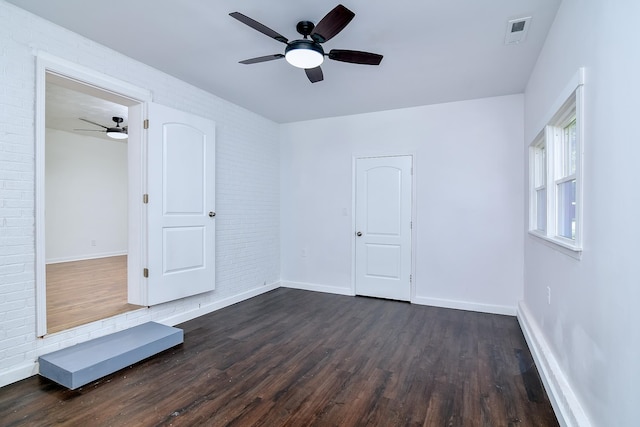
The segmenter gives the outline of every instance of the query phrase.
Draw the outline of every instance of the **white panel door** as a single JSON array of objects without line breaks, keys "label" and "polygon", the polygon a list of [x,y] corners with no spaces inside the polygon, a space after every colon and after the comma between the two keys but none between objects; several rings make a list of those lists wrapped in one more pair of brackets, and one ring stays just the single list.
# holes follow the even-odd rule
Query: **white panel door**
[{"label": "white panel door", "polygon": [[412,182],[411,178],[412,162],[411,156],[398,156],[395,157],[361,158],[356,160],[356,175],[355,214],[356,218],[355,243],[356,260],[355,271],[355,282],[356,294],[398,300],[410,301],[411,288],[410,278],[411,272],[411,212]]},{"label": "white panel door", "polygon": [[210,120],[152,103],[149,107],[148,153],[148,203],[147,207],[148,229],[148,254],[147,305],[153,305],[213,290],[215,285],[215,124]]}]

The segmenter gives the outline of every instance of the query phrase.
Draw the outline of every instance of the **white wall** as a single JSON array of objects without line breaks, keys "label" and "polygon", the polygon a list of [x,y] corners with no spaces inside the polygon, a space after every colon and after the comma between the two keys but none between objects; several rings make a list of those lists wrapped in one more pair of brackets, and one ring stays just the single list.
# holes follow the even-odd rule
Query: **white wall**
[{"label": "white wall", "polygon": [[46,150],[45,173],[46,190],[45,201],[46,208],[45,221],[46,262],[58,262],[127,254],[127,199],[128,195],[127,176],[127,142],[120,140],[109,140],[88,136],[84,136],[53,129],[46,129]]},{"label": "white wall", "polygon": [[[150,320],[174,324],[278,286],[280,261],[279,224],[279,149],[277,124],[41,19],[0,0],[0,299],[0,386],[37,372],[36,362],[38,355]],[[34,191],[35,51],[43,51],[151,91],[155,102],[208,118],[216,122],[216,291],[209,293],[129,313],[40,339],[35,336]]]},{"label": "white wall", "polygon": [[[352,235],[352,159],[354,155],[416,154],[415,302],[501,312],[512,310],[521,298],[519,313],[548,382],[558,391],[556,403],[568,420],[583,420],[585,425],[635,426],[640,338],[634,326],[640,324],[637,249],[640,233],[637,223],[640,145],[634,132],[640,86],[635,75],[640,64],[635,27],[627,24],[640,16],[640,3],[630,0],[616,2],[563,0],[524,97],[524,126],[522,96],[510,96],[282,125],[274,123],[40,19],[0,0],[0,138],[0,386],[35,372],[37,355],[149,320],[177,322],[272,288],[280,276],[293,285],[350,294]],[[152,91],[156,102],[213,119],[217,125],[217,227],[216,292],[134,312],[42,339],[35,339],[34,276],[34,49],[42,50]],[[526,222],[526,148],[561,89],[581,65],[587,67],[586,101],[585,198],[584,253],[578,261],[523,233]],[[546,304],[546,286],[552,287],[552,304]]]},{"label": "white wall", "polygon": [[[638,116],[640,54],[636,26],[626,24],[640,19],[640,2],[633,0],[608,1],[604,0],[563,0],[542,52],[528,84],[525,97],[525,146],[539,129],[559,93],[579,67],[586,67],[585,101],[584,208],[584,251],[580,260],[570,257],[530,236],[525,236],[525,271],[524,298],[519,316],[530,328],[530,341],[539,357],[539,366],[547,370],[547,379],[556,391],[557,406],[565,412],[570,423],[599,426],[638,426],[638,385],[640,381],[640,334],[637,329],[640,322],[640,285],[640,263],[638,257],[640,194],[638,190],[640,149],[636,127]],[[546,286],[551,287],[552,303],[547,303]]]},{"label": "white wall", "polygon": [[281,178],[282,282],[288,286],[348,294],[352,293],[352,160],[354,156],[401,154],[415,154],[416,217],[415,222],[415,295],[412,302],[514,314],[517,302],[522,296],[523,264],[523,168],[523,96],[509,96],[326,119],[281,125]]}]

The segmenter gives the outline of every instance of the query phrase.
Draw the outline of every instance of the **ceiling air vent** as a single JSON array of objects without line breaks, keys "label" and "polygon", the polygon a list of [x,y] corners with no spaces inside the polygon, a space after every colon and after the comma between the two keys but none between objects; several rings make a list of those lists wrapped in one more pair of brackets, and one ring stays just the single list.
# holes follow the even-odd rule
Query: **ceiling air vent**
[{"label": "ceiling air vent", "polygon": [[505,39],[505,44],[508,45],[522,43],[525,39],[530,25],[531,17],[526,17],[509,20],[507,24]]}]

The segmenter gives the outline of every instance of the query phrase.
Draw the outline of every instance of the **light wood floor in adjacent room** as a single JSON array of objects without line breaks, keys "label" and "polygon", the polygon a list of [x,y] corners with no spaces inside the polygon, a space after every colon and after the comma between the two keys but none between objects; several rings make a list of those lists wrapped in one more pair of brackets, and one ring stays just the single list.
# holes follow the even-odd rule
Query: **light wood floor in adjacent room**
[{"label": "light wood floor in adjacent room", "polygon": [[184,329],[184,343],[137,364],[72,391],[37,375],[0,389],[0,424],[7,426],[38,426],[53,425],[78,426],[265,426],[344,426],[557,427],[557,422],[516,318],[361,297],[344,296],[281,288],[178,325]]},{"label": "light wood floor in adjacent room", "polygon": [[47,285],[46,289],[47,309],[47,333],[54,333],[94,321],[103,319],[141,307],[127,303],[127,255],[88,260],[51,264],[46,266]]}]

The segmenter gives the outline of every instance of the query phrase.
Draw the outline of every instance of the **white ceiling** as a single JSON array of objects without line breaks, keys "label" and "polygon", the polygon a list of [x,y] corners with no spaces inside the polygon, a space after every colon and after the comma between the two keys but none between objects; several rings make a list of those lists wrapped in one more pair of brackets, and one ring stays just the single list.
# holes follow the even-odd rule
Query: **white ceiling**
[{"label": "white ceiling", "polygon": [[119,125],[123,127],[128,125],[128,107],[97,97],[47,81],[46,88],[46,108],[45,115],[46,127],[98,138],[114,141],[106,135],[105,129],[80,120],[82,118],[110,127],[117,126],[111,119],[115,116],[123,118],[123,122]]},{"label": "white ceiling", "polygon": [[[12,3],[84,36],[275,121],[281,123],[518,93],[522,93],[561,0],[407,0],[385,1],[346,0],[341,2],[357,15],[342,32],[324,44],[325,51],[332,49],[348,49],[368,51],[385,55],[380,66],[348,64],[327,59],[323,65],[324,81],[311,84],[302,71],[281,60],[249,65],[237,64],[240,60],[283,52],[285,46],[230,17],[229,12],[238,11],[262,23],[292,40],[300,38],[294,27],[299,20],[310,20],[316,23],[339,1],[284,0],[273,2],[258,0],[233,1],[229,0],[109,0],[8,0]],[[508,19],[532,16],[526,41],[516,45],[504,45]]]}]

